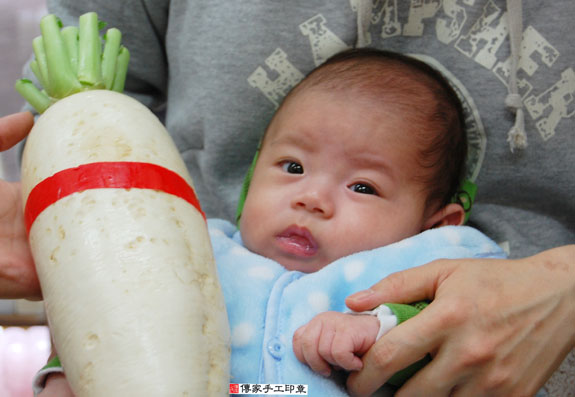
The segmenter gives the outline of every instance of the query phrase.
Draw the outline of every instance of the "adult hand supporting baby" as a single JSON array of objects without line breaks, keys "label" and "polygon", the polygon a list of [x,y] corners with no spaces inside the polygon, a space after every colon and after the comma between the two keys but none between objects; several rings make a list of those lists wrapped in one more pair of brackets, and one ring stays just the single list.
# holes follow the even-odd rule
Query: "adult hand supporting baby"
[{"label": "adult hand supporting baby", "polygon": [[397,396],[485,396],[534,395],[575,345],[575,244],[548,250],[534,256],[518,260],[473,259],[469,260],[442,260],[392,275],[366,290],[347,298],[346,304],[353,310],[360,311],[368,310],[384,302],[406,303],[426,299],[434,301],[418,315],[395,328],[385,335],[363,356],[364,366],[361,371],[351,374],[348,380],[348,390],[354,395],[369,395],[400,369],[430,353],[435,358],[398,391]]},{"label": "adult hand supporting baby", "polygon": [[[26,298],[31,299],[40,299],[41,295],[39,283],[31,255],[25,228],[20,183],[15,182],[11,183],[0,179],[0,299]],[[0,151],[8,150],[26,137],[32,127],[34,121],[31,112],[22,112],[0,118]]]}]

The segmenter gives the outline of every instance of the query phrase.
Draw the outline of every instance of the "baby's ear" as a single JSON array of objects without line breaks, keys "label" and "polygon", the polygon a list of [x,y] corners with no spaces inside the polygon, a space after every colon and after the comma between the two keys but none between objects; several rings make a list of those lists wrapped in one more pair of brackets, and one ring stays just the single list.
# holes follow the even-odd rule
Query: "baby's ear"
[{"label": "baby's ear", "polygon": [[465,212],[463,208],[460,204],[452,203],[441,208],[435,213],[428,218],[424,224],[423,230],[427,230],[433,228],[450,225],[458,226],[463,224],[465,219]]}]

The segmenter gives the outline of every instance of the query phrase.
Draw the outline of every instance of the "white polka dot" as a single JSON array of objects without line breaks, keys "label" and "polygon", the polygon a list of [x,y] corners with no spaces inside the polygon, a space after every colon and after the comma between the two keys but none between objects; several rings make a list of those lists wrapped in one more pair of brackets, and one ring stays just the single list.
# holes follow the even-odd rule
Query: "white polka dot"
[{"label": "white polka dot", "polygon": [[225,236],[225,234],[221,229],[211,228],[209,230],[209,235],[212,237],[221,237]]},{"label": "white polka dot", "polygon": [[239,246],[234,246],[231,251],[231,254],[237,256],[244,256],[250,254],[250,251],[243,247]]},{"label": "white polka dot", "polygon": [[250,277],[263,280],[270,280],[274,278],[274,273],[270,267],[266,266],[253,266],[253,267],[248,268],[247,273]]},{"label": "white polka dot", "polygon": [[494,249],[493,245],[486,243],[485,243],[482,245],[481,252],[493,252],[494,250]]},{"label": "white polka dot", "polygon": [[307,300],[313,310],[319,313],[320,312],[328,311],[330,306],[330,299],[328,295],[323,292],[313,292],[308,295]]},{"label": "white polka dot", "polygon": [[359,260],[353,260],[345,264],[344,269],[344,275],[345,279],[349,282],[354,280],[358,277],[363,273],[365,268],[365,264],[363,261]]},{"label": "white polka dot", "polygon": [[235,347],[240,347],[244,346],[248,344],[252,338],[254,334],[254,326],[250,323],[244,322],[239,324],[233,328],[231,337],[232,341],[232,345]]},{"label": "white polka dot", "polygon": [[457,230],[453,228],[444,228],[442,231],[445,238],[448,242],[454,245],[459,245],[461,241],[461,237]]}]

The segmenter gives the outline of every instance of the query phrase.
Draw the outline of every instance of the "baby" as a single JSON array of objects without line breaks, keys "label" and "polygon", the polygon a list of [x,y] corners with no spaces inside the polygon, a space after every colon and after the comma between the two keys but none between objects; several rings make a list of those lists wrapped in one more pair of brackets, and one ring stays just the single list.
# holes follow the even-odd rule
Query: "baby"
[{"label": "baby", "polygon": [[[394,53],[364,49],[345,52],[335,56],[314,71],[288,94],[266,131],[255,166],[240,221],[241,240],[249,250],[279,263],[286,269],[306,273],[313,273],[351,254],[389,245],[433,228],[449,225],[462,225],[465,217],[463,206],[453,200],[463,179],[466,150],[466,139],[461,104],[449,84],[440,74],[423,62]],[[330,376],[332,365],[348,370],[359,370],[363,366],[360,357],[393,322],[380,325],[381,314],[394,315],[386,306],[377,316],[359,316],[330,311],[321,314],[295,332],[293,346],[296,357],[324,376]],[[386,267],[386,258],[382,256],[379,266]]]}]

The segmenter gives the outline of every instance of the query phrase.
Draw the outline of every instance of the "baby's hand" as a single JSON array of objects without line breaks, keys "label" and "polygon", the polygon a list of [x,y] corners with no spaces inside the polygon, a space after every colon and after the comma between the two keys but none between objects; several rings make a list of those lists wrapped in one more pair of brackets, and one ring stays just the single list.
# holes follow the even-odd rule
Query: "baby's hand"
[{"label": "baby's hand", "polygon": [[363,364],[360,357],[375,343],[380,324],[377,317],[369,315],[353,314],[347,314],[336,312],[324,312],[316,316],[308,323],[297,330],[293,337],[293,346],[294,352],[299,361],[310,366],[315,371],[326,377],[330,375],[332,366],[339,367],[349,371],[361,370]]}]

